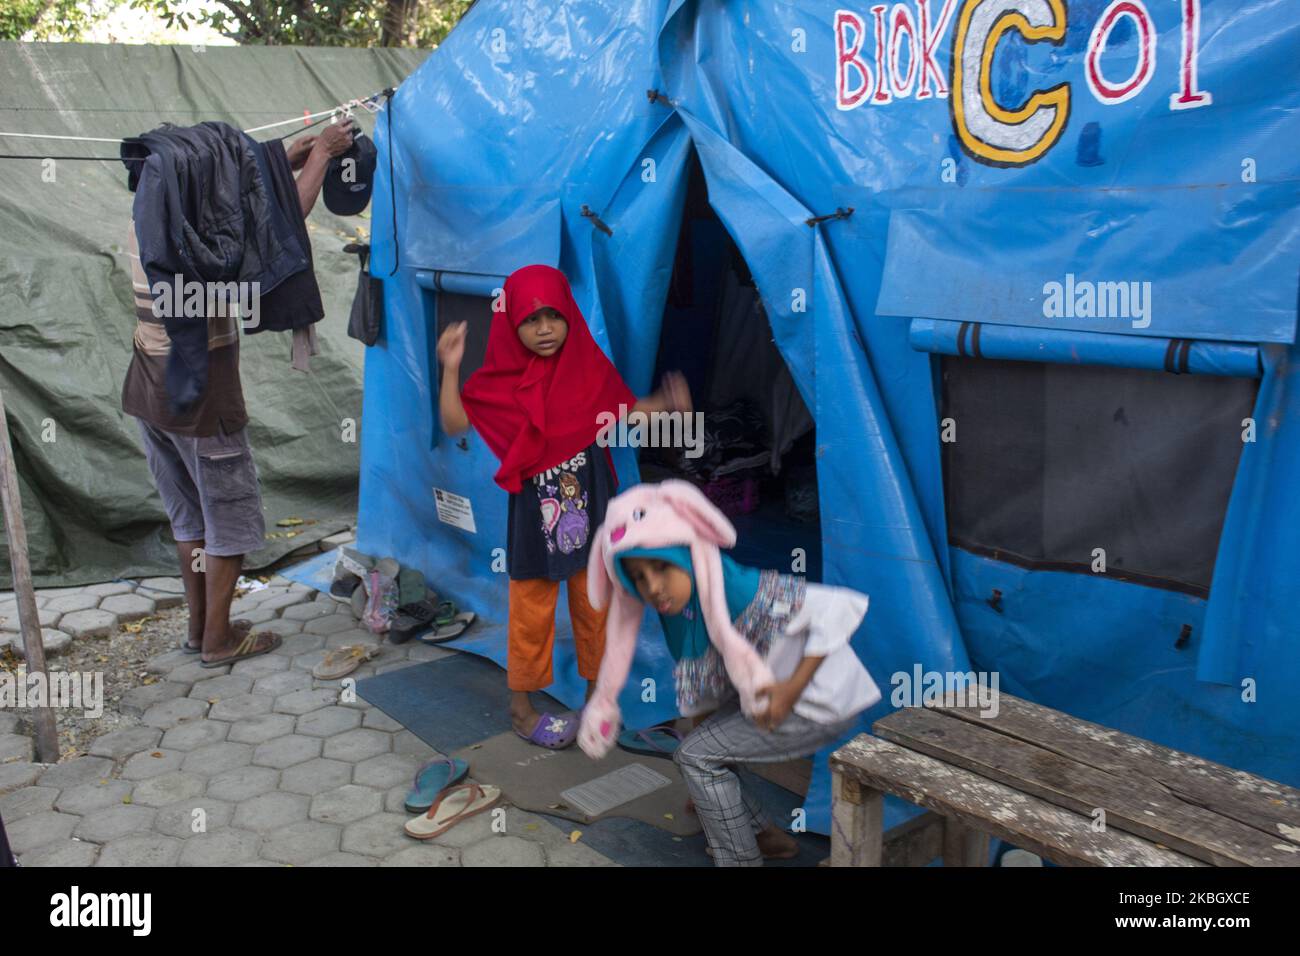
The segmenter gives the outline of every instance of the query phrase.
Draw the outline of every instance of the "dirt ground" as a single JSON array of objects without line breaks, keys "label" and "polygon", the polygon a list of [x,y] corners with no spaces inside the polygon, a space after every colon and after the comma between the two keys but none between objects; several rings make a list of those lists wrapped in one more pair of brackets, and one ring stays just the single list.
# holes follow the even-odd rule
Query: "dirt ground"
[{"label": "dirt ground", "polygon": [[[123,695],[132,688],[157,682],[163,678],[146,672],[146,664],[152,658],[175,647],[187,630],[188,612],[184,605],[156,612],[149,618],[121,625],[108,637],[74,640],[64,654],[47,658],[47,669],[80,672],[99,672],[103,674],[104,689],[103,712],[100,717],[86,717],[80,710],[56,709],[60,757],[66,759],[85,754],[95,739],[114,730],[139,724],[138,718],[119,713],[118,703]],[[6,648],[0,654],[0,668],[22,679],[26,674],[24,661]],[[25,723],[21,730],[31,733],[30,723]]]}]

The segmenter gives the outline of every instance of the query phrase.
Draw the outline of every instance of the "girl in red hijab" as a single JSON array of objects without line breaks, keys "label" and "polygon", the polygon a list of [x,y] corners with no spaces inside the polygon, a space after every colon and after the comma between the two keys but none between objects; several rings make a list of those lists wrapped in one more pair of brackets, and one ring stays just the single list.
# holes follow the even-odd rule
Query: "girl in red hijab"
[{"label": "girl in red hijab", "polygon": [[493,313],[485,361],[458,392],[466,329],[464,321],[446,329],[436,348],[443,368],[439,407],[444,432],[457,436],[472,425],[500,461],[494,480],[509,493],[507,565],[509,575],[508,678],[512,723],[517,734],[540,746],[558,749],[572,745],[579,725],[576,715],[538,713],[528,695],[551,685],[555,611],[560,581],[568,581],[568,598],[580,673],[592,691],[603,653],[605,614],[592,608],[587,598],[586,569],[591,535],[604,519],[605,506],[618,485],[608,450],[596,442],[603,423],[631,412],[691,411],[690,393],[681,374],[667,373],[659,392],[638,401],[594,340],[563,273],[549,266],[531,265],[511,273],[504,286],[504,310]]}]

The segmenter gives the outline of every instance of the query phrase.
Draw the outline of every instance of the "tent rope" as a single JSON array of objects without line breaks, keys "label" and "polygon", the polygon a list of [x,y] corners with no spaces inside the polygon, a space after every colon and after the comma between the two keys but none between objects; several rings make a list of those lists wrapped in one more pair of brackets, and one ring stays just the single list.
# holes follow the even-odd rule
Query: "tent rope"
[{"label": "tent rope", "polygon": [[[331,121],[341,113],[349,116],[354,108],[366,108],[380,97],[391,96],[393,88],[386,89],[361,98],[355,98],[327,109],[243,130],[248,135],[296,123],[303,123],[302,127],[278,137],[281,141],[327,121]],[[39,134],[5,131],[0,131],[0,137],[22,138],[121,144],[127,138],[86,137],[61,134]],[[23,154],[0,156],[0,159],[44,159],[101,161],[112,162],[123,161],[121,157],[57,156]],[[125,161],[143,161],[142,157]]]}]

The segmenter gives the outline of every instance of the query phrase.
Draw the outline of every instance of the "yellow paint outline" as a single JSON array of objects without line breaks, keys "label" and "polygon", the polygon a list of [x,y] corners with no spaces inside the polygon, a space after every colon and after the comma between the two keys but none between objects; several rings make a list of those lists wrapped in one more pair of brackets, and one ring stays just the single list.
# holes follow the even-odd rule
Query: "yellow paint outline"
[{"label": "yellow paint outline", "polygon": [[990,117],[1003,124],[1017,125],[1029,119],[1041,108],[1056,107],[1054,120],[1038,142],[1023,150],[1009,150],[991,146],[973,135],[967,125],[963,101],[964,79],[962,67],[971,18],[979,6],[990,0],[965,0],[959,13],[954,33],[951,69],[951,95],[955,130],[963,146],[977,159],[994,164],[1010,166],[1027,165],[1042,157],[1059,139],[1068,120],[1070,100],[1070,84],[1067,80],[1045,91],[1036,91],[1019,110],[1005,110],[993,97],[991,86],[991,66],[998,40],[1008,31],[1014,29],[1028,42],[1050,41],[1058,43],[1064,40],[1067,27],[1065,0],[1047,0],[1055,19],[1055,24],[1042,27],[1032,27],[1021,12],[1013,12],[997,20],[985,41],[981,54],[979,77],[981,100]]}]

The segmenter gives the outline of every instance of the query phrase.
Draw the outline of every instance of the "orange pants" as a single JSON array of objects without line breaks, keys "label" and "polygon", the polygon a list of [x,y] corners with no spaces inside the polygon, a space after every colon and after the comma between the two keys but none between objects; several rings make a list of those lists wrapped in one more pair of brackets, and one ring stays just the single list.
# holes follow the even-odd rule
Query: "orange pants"
[{"label": "orange pants", "polygon": [[[556,608],[560,582],[545,579],[509,580],[507,686],[513,691],[538,691],[553,683],[552,663]],[[583,570],[567,579],[569,606],[580,676],[590,681],[596,679],[604,648],[606,611],[596,611],[588,601],[586,585],[587,572]]]}]

